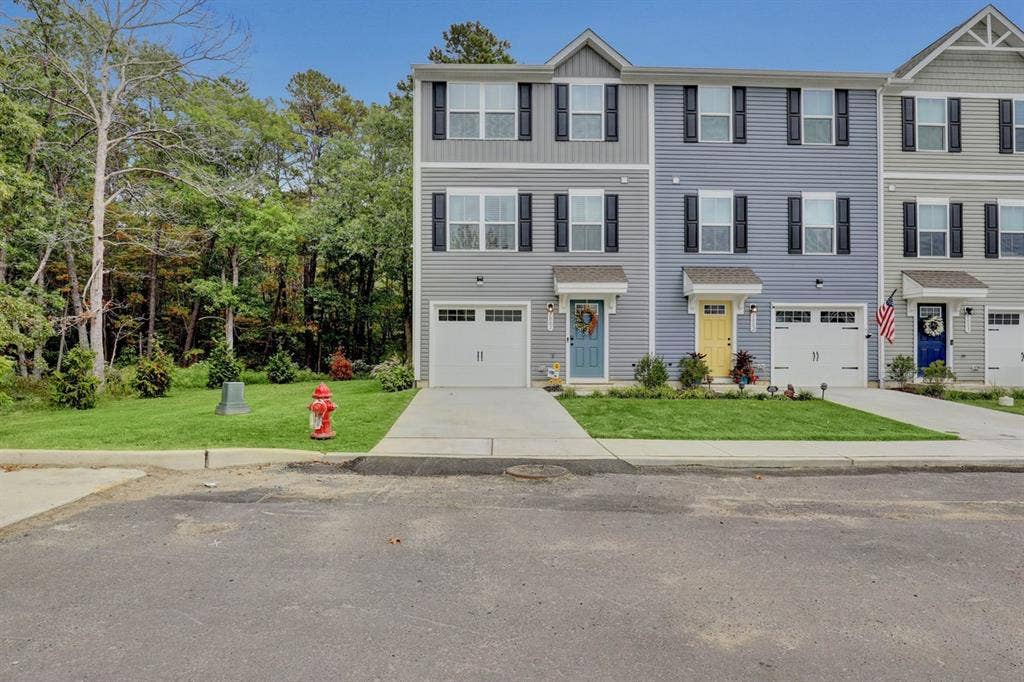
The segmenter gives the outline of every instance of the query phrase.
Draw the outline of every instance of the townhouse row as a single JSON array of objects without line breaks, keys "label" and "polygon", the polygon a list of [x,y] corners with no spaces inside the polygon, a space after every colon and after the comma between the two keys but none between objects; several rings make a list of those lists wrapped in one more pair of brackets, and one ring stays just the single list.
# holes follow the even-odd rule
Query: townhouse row
[{"label": "townhouse row", "polygon": [[[686,354],[703,353],[716,379],[728,377],[736,351],[750,351],[761,379],[782,386],[864,386],[884,379],[886,361],[896,355],[912,355],[920,368],[943,359],[963,382],[1024,386],[1024,32],[989,5],[889,74],[636,67],[589,29],[542,65],[416,64],[414,148],[414,363],[418,380],[433,386],[522,386],[544,382],[554,370],[570,384],[629,382],[638,359],[648,352],[664,356],[674,374]],[[891,297],[896,313],[893,342],[881,338],[875,311]]]}]

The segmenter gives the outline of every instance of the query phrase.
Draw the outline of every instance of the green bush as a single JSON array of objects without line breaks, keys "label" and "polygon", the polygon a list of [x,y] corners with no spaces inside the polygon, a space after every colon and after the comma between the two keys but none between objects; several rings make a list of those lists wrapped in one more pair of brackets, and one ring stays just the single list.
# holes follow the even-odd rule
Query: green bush
[{"label": "green bush", "polygon": [[234,354],[224,341],[220,340],[214,346],[210,353],[207,383],[207,388],[219,388],[223,383],[240,381],[243,369],[243,364]]},{"label": "green bush", "polygon": [[143,398],[164,397],[171,387],[174,366],[172,358],[157,345],[151,358],[141,357],[136,364],[135,373],[132,384],[136,392]]},{"label": "green bush", "polygon": [[634,375],[637,382],[647,389],[655,389],[665,385],[668,379],[668,371],[663,359],[659,356],[646,354],[636,363]]},{"label": "green bush", "polygon": [[795,395],[794,400],[802,401],[817,400],[817,395],[813,391],[806,389],[802,389]]},{"label": "green bush", "polygon": [[102,389],[103,394],[114,399],[134,398],[138,395],[134,387],[134,379],[136,375],[136,370],[135,366],[121,367],[115,365],[107,368]]},{"label": "green bush", "polygon": [[354,378],[364,378],[368,376],[373,367],[364,360],[358,359],[351,362],[351,367]]},{"label": "green bush", "polygon": [[68,352],[63,359],[61,371],[55,372],[51,375],[50,382],[51,399],[59,406],[77,409],[90,409],[95,406],[97,397],[98,379],[92,375],[92,369],[95,353],[76,346]]},{"label": "green bush", "polygon": [[669,386],[665,385],[650,388],[642,386],[614,386],[609,389],[606,395],[611,398],[632,399],[675,399],[679,397],[679,392]]},{"label": "green bush", "polygon": [[685,389],[679,392],[678,397],[681,399],[694,399],[711,400],[719,398],[719,394],[710,389],[701,387],[695,387],[693,388]]},{"label": "green bush", "polygon": [[413,387],[415,380],[413,369],[395,356],[375,366],[371,372],[371,376],[379,381],[382,390],[386,392],[395,392],[405,390]]},{"label": "green bush", "polygon": [[560,399],[566,399],[577,398],[577,393],[575,387],[567,385],[563,387],[561,394],[557,397]]},{"label": "green bush", "polygon": [[911,356],[905,355],[898,355],[893,357],[887,366],[887,380],[898,383],[903,389],[911,383],[916,372],[916,362]]},{"label": "green bush", "polygon": [[287,352],[282,349],[273,354],[269,359],[265,369],[268,381],[272,384],[289,384],[295,382],[298,371],[298,366],[292,359]]},{"label": "green bush", "polygon": [[932,397],[940,398],[944,396],[946,391],[946,383],[949,381],[955,381],[956,376],[943,360],[936,360],[924,369],[924,385],[921,391],[922,394]]},{"label": "green bush", "polygon": [[705,361],[706,355],[694,351],[680,361],[680,380],[683,388],[693,388],[701,385],[710,373],[710,369]]},{"label": "green bush", "polygon": [[0,408],[8,406],[14,403],[13,392],[15,379],[14,362],[10,359],[4,356],[0,356]]}]

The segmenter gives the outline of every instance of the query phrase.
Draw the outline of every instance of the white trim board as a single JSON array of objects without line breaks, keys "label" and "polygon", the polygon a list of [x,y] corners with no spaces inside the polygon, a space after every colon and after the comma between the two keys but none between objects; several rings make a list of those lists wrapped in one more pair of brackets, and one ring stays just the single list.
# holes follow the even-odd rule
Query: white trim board
[{"label": "white trim board", "polygon": [[[566,334],[565,349],[565,384],[600,384],[609,382],[610,370],[610,319],[614,305],[615,295],[590,295],[582,294],[575,296],[567,296],[565,308],[565,330]],[[603,324],[599,323],[599,327],[603,328],[603,356],[603,377],[593,377],[581,378],[573,380],[571,376],[572,357],[570,351],[572,334],[569,320],[575,316],[570,308],[572,300],[602,300]]]},{"label": "white trim board", "polygon": [[911,90],[910,89],[897,92],[887,91],[887,95],[906,97],[945,98],[976,99],[1024,99],[1024,93],[982,92],[958,92]]},{"label": "white trim board", "polygon": [[427,169],[494,169],[517,170],[589,170],[642,171],[646,172],[650,170],[650,164],[587,163],[499,162],[420,162],[419,167]]},{"label": "white trim board", "polygon": [[421,82],[418,78],[413,83],[413,107],[414,115],[413,138],[413,188],[412,215],[413,239],[412,249],[413,255],[412,300],[412,358],[415,380],[422,380],[421,363],[422,307],[421,303],[422,283],[422,206],[421,153],[422,137],[421,133],[422,119],[420,115]]},{"label": "white trim board", "polygon": [[647,232],[648,246],[648,351],[653,355],[656,351],[656,254],[655,248],[656,240],[656,199],[655,186],[656,150],[655,121],[655,88],[652,83],[647,86],[648,100],[648,228]]},{"label": "white trim board", "polygon": [[960,173],[935,173],[896,171],[886,171],[883,175],[884,179],[900,180],[898,179],[913,180],[956,181],[1014,182],[1024,182],[1024,174],[1014,174],[1010,173],[1002,174]]}]

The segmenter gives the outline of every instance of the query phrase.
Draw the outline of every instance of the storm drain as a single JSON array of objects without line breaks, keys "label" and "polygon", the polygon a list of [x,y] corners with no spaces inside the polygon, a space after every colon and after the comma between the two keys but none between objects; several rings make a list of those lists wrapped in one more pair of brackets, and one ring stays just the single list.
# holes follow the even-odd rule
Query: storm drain
[{"label": "storm drain", "polygon": [[521,464],[508,467],[505,470],[505,474],[511,477],[526,480],[541,480],[558,478],[569,475],[569,471],[565,467],[547,464]]}]

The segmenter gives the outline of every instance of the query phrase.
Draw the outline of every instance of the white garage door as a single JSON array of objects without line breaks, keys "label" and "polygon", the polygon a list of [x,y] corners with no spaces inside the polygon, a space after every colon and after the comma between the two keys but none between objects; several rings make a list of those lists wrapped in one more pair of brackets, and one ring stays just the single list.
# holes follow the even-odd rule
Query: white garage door
[{"label": "white garage door", "polygon": [[863,309],[835,306],[826,308],[798,307],[781,307],[773,309],[772,383],[783,387],[789,384],[799,387],[818,387],[823,381],[830,386],[863,386],[865,382],[865,325]]},{"label": "white garage door", "polygon": [[432,371],[431,384],[436,386],[459,387],[521,387],[527,385],[527,360],[526,353],[527,315],[524,307],[480,306],[439,306],[433,309],[431,356]]},{"label": "white garage door", "polygon": [[1024,319],[1024,315],[1019,311],[992,311],[988,313],[987,339],[988,353],[987,357],[988,379],[989,383],[1000,386],[1024,386]]}]

